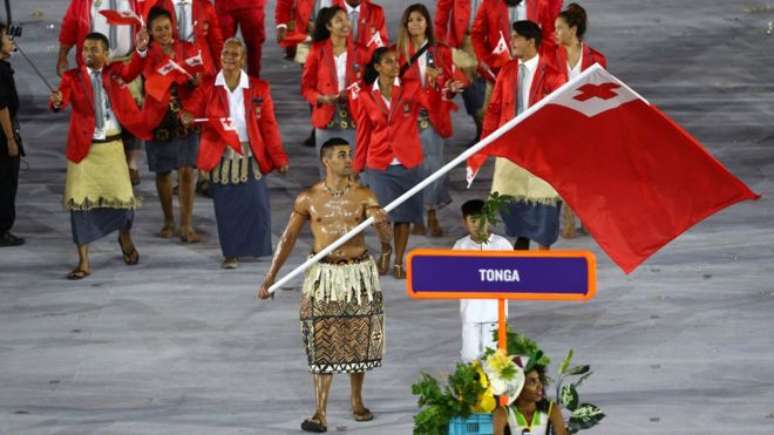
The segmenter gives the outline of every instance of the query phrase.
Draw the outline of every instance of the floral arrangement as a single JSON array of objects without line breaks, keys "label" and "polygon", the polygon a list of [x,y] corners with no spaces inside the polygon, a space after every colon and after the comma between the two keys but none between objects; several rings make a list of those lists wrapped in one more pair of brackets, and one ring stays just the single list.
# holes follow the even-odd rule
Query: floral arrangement
[{"label": "floral arrangement", "polygon": [[[507,354],[501,349],[488,349],[480,359],[467,364],[458,362],[453,373],[448,376],[446,385],[442,387],[438,380],[427,373],[422,373],[419,380],[411,388],[413,394],[419,397],[418,404],[420,411],[415,415],[414,435],[447,435],[449,420],[455,417],[467,418],[472,413],[491,413],[497,408],[498,396],[507,395],[510,405],[518,397],[525,382],[525,375],[536,366],[548,367],[550,360],[540,349],[536,342],[521,334],[514,332],[509,328],[507,332]],[[592,373],[589,365],[570,366],[574,353],[571,349],[559,367],[556,394],[557,402],[571,413],[567,425],[570,434],[595,426],[605,417],[602,411],[593,404],[580,402],[578,388]],[[515,356],[528,357],[526,366],[522,368],[514,361],[520,359]],[[568,381],[573,377],[578,378],[573,382]],[[497,337],[496,329],[493,334]]]}]

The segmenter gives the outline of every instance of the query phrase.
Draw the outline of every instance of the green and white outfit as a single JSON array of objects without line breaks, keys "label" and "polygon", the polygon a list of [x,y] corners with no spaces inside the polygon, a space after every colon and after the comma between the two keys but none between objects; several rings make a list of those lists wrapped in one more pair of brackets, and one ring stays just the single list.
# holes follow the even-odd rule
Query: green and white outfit
[{"label": "green and white outfit", "polygon": [[555,403],[550,402],[548,412],[538,410],[534,413],[530,422],[521,414],[515,406],[508,407],[508,427],[512,435],[522,435],[526,429],[530,435],[550,435],[550,421],[549,416]]}]

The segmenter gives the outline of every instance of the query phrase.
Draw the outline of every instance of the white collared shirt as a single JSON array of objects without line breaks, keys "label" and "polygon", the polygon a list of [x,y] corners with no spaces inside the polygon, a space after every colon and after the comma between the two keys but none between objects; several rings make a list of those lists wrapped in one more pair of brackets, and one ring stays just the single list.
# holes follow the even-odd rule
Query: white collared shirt
[{"label": "white collared shirt", "polygon": [[522,79],[523,89],[518,89],[518,97],[521,99],[523,110],[527,110],[530,107],[529,100],[532,84],[539,61],[539,55],[537,55],[525,62],[519,61],[519,65],[525,65],[527,69],[527,76]]},{"label": "white collared shirt", "polygon": [[335,66],[336,70],[336,75],[339,94],[346,88],[347,59],[347,51],[345,51],[338,55],[339,56],[334,55]]},{"label": "white collared shirt", "polygon": [[583,46],[581,45],[580,55],[575,67],[571,67],[568,60],[567,66],[569,79],[571,80],[581,74],[582,70],[583,56]]},{"label": "white collared shirt", "polygon": [[194,32],[193,9],[193,0],[172,0],[174,4],[175,13],[177,22],[179,22],[181,18],[178,14],[178,9],[181,2],[185,8],[185,17],[187,25],[187,30],[188,30],[186,35],[178,35],[178,38],[183,41],[194,42]]},{"label": "white collared shirt", "polygon": [[[120,134],[121,128],[116,119],[111,107],[108,95],[103,82],[103,93],[102,91],[103,98],[101,103],[103,108],[104,120],[104,125],[102,129],[97,128],[96,125],[93,135],[93,140],[104,140],[107,136]],[[91,80],[93,72],[98,71],[88,67],[87,68],[89,79],[88,86],[92,86]]]},{"label": "white collared shirt", "polygon": [[[428,50],[425,50],[422,54],[417,60],[417,62],[419,69],[420,79],[422,86],[425,86],[426,78],[426,74],[428,58]],[[420,46],[418,50],[428,44],[427,38],[424,43]]]},{"label": "white collared shirt", "polygon": [[[498,300],[465,299],[460,301],[460,312],[463,323],[489,323],[498,321]],[[464,250],[493,251],[499,250],[506,251],[512,251],[513,247],[507,238],[491,233],[486,243],[481,243],[474,241],[470,235],[457,240],[452,249],[459,250]]]},{"label": "white collared shirt", "polygon": [[[372,89],[378,92],[385,104],[389,112],[391,109],[391,100],[382,94],[379,86],[379,82],[378,77],[374,82]],[[390,166],[401,165],[402,163],[395,156],[391,162],[390,161]],[[394,86],[400,86],[400,81],[398,77],[396,77],[394,82]]]},{"label": "white collared shirt", "polygon": [[[115,40],[111,40],[110,26],[105,16],[99,13],[101,10],[111,10],[111,4],[110,0],[103,0],[100,2],[92,2],[91,13],[91,31],[100,33],[108,37],[112,48],[109,53],[111,58],[120,57],[125,57],[131,54],[134,44],[134,34],[132,26],[124,25],[113,26],[115,33]],[[115,0],[116,6],[115,11],[133,11],[132,6],[129,0]]]},{"label": "white collared shirt", "polygon": [[244,90],[249,88],[249,80],[248,76],[244,71],[240,71],[239,83],[233,91],[229,89],[222,71],[220,71],[216,77],[215,86],[222,86],[228,95],[229,105],[229,115],[232,121],[231,125],[236,128],[240,142],[249,142],[249,137],[247,132],[246,117],[244,99]]}]

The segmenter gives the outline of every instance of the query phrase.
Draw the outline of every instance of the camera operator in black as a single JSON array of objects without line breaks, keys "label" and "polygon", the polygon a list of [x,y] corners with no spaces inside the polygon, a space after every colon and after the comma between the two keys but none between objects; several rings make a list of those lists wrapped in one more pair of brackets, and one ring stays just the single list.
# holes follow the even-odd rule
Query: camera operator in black
[{"label": "camera operator in black", "polygon": [[20,157],[24,155],[24,151],[19,133],[19,127],[16,117],[19,106],[19,102],[14,79],[14,72],[8,60],[14,50],[14,43],[6,25],[0,22],[0,247],[17,246],[24,244],[24,239],[18,237],[9,232],[15,222],[15,199],[18,185]]}]

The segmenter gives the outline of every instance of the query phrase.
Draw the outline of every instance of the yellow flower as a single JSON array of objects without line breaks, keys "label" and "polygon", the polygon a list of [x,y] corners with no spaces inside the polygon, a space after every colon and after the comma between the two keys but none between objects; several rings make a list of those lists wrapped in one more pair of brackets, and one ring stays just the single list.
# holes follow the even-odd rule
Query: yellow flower
[{"label": "yellow flower", "polygon": [[479,381],[481,385],[484,389],[488,388],[490,384],[487,376],[483,369],[480,365],[477,365],[476,370],[479,376]]},{"label": "yellow flower", "polygon": [[500,373],[507,367],[511,366],[513,363],[511,359],[507,356],[503,350],[499,349],[489,357],[486,362],[488,366],[492,371],[496,373]]},{"label": "yellow flower", "polygon": [[490,387],[480,396],[479,401],[473,408],[474,412],[492,413],[496,407],[497,404],[493,393]]}]

